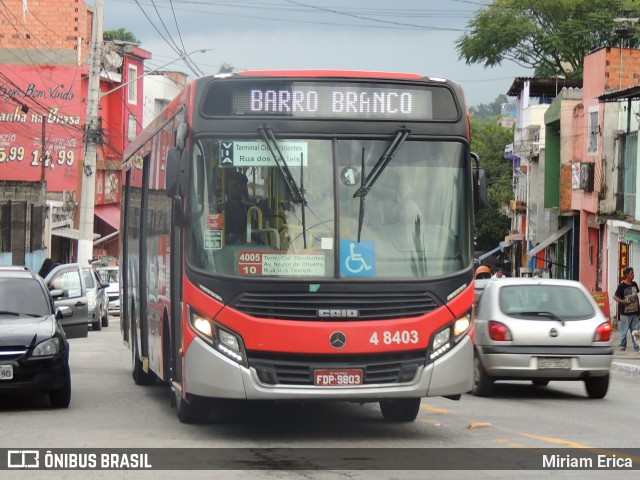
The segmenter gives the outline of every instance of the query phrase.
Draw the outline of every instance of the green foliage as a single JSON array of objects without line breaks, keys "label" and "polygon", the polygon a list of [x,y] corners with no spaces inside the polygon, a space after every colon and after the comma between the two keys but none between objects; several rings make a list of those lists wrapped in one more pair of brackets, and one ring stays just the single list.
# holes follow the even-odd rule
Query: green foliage
[{"label": "green foliage", "polygon": [[123,28],[120,28],[115,30],[110,30],[104,31],[103,36],[103,41],[112,41],[117,40],[139,44],[141,42],[136,38],[134,34],[128,31]]},{"label": "green foliage", "polygon": [[234,70],[234,66],[230,64],[227,63],[223,63],[219,68],[218,72],[216,73],[220,74],[227,73],[232,73]]},{"label": "green foliage", "polygon": [[[534,70],[536,76],[547,77],[562,74],[569,78],[581,79],[583,60],[587,53],[602,47],[621,45],[614,30],[621,25],[613,20],[619,17],[633,18],[640,16],[640,0],[496,0],[483,9],[468,23],[468,31],[456,41],[459,58],[465,60],[467,64],[482,63],[486,67],[498,66],[506,60]],[[633,37],[625,41],[625,47],[633,47],[639,43],[640,36],[637,31]]]},{"label": "green foliage", "polygon": [[469,113],[475,117],[481,118],[487,120],[493,117],[499,116],[501,113],[502,105],[510,102],[507,96],[501,93],[492,103],[486,104],[482,104],[475,106],[469,108]]},{"label": "green foliage", "polygon": [[509,232],[510,226],[510,219],[504,215],[504,208],[513,197],[512,176],[512,163],[504,158],[504,147],[513,141],[513,130],[504,128],[498,125],[496,121],[485,120],[471,117],[471,149],[480,156],[480,166],[486,170],[489,208],[476,213],[475,220],[476,246],[477,250],[489,250],[495,248]]}]

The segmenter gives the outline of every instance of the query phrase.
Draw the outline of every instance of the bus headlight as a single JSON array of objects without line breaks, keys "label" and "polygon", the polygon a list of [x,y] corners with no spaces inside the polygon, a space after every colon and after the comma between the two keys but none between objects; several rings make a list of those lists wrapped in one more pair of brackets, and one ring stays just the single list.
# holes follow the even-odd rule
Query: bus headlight
[{"label": "bus headlight", "polygon": [[246,356],[244,352],[244,346],[240,336],[223,327],[211,319],[192,310],[190,316],[191,324],[195,332],[203,339],[226,357],[242,365],[246,365]]},{"label": "bus headlight", "polygon": [[192,321],[194,328],[200,333],[204,335],[210,339],[213,337],[213,327],[211,322],[207,319],[197,315],[194,315]]},{"label": "bus headlight", "polygon": [[434,334],[431,345],[430,360],[434,360],[441,356],[448,351],[469,331],[471,324],[471,318],[470,313],[467,313],[442,329]]}]

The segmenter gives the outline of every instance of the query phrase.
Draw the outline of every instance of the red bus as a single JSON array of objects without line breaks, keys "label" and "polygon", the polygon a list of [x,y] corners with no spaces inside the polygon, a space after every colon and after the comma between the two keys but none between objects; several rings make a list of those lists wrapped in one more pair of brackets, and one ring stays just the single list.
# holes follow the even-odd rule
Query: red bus
[{"label": "red bus", "polygon": [[170,384],[179,419],[186,423],[207,420],[214,399],[378,402],[386,421],[414,421],[423,396],[443,396],[455,399],[472,387],[473,223],[474,197],[486,195],[470,150],[468,121],[461,88],[456,82],[413,74],[336,71],[250,71],[194,79],[125,151],[121,239],[122,335],[131,350],[133,377],[137,385],[160,381]]}]

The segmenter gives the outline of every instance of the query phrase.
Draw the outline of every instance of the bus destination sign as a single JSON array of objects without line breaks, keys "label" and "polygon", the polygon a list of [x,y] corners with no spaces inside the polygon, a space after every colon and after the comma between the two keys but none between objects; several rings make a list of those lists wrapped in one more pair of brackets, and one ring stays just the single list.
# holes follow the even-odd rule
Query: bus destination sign
[{"label": "bus destination sign", "polygon": [[426,89],[401,87],[397,85],[377,85],[350,83],[329,85],[295,82],[288,85],[270,86],[256,86],[233,92],[233,112],[240,115],[269,116],[313,117],[356,119],[400,119],[415,120],[432,118],[432,92]]},{"label": "bus destination sign", "polygon": [[265,81],[226,82],[222,81],[209,83],[202,107],[202,113],[206,116],[222,116],[275,117],[358,120],[424,121],[436,120],[454,121],[459,118],[460,113],[452,91],[448,87],[429,85],[421,86],[393,83],[349,82],[327,82],[292,80],[269,80]]}]

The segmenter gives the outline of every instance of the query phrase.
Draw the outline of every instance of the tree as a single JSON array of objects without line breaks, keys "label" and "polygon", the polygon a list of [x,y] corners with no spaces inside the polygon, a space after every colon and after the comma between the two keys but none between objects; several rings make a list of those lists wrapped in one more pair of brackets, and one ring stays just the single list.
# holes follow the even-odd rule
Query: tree
[{"label": "tree", "polygon": [[140,41],[136,38],[134,34],[122,28],[114,30],[110,30],[104,31],[103,36],[103,41],[111,41],[118,40],[133,43],[140,44]]},{"label": "tree", "polygon": [[234,66],[230,64],[226,63],[221,64],[218,71],[218,74],[229,73],[233,73],[234,69]]},{"label": "tree", "polygon": [[[615,30],[622,25],[614,20],[619,17],[631,18],[640,16],[640,0],[495,0],[492,4],[482,9],[468,24],[469,33],[462,35],[456,42],[459,58],[465,60],[467,64],[482,63],[486,67],[498,66],[506,60],[534,70],[536,76],[549,77],[561,74],[573,79],[581,79],[583,60],[587,53],[602,47],[620,45],[620,41]],[[625,40],[625,46],[630,47],[638,44],[638,33],[633,33],[633,37]]]},{"label": "tree", "polygon": [[502,112],[502,105],[510,102],[507,96],[501,93],[492,103],[486,104],[480,104],[476,106],[469,107],[469,114],[474,116],[480,118],[487,120],[493,117],[499,116]]},{"label": "tree", "polygon": [[512,163],[504,159],[504,147],[513,140],[513,131],[497,125],[496,117],[490,121],[471,117],[470,121],[471,127],[471,149],[480,156],[481,167],[485,169],[488,182],[488,197],[489,207],[476,213],[475,221],[476,243],[476,249],[486,251],[495,248],[510,231],[510,220],[503,213],[505,207],[513,197],[512,182]]}]

